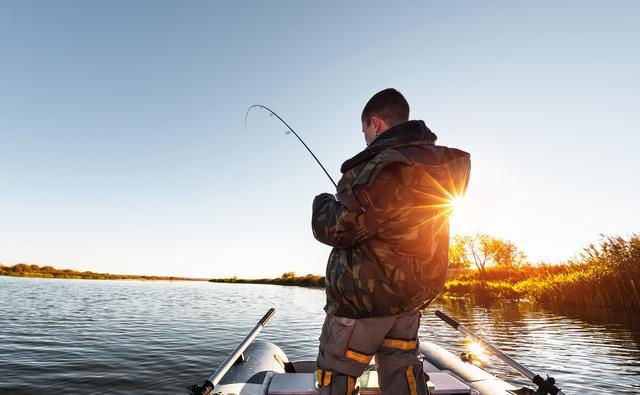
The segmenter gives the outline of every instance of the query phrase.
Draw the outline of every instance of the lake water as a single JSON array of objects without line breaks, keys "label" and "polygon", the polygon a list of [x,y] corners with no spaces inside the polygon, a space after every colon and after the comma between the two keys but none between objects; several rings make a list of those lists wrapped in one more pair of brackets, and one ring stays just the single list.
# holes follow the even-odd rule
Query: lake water
[{"label": "lake water", "polygon": [[[278,312],[257,339],[277,343],[291,359],[315,359],[323,316],[324,294],[323,290],[267,285],[221,284],[202,282],[124,281],[66,280],[0,277],[0,394],[60,393],[67,394],[187,394],[185,387],[203,382],[271,306]],[[435,342],[457,354],[466,350],[463,336],[432,315],[435,308],[443,309],[535,372],[554,376],[566,394],[640,394],[640,318],[609,313],[560,315],[522,302],[489,307],[474,306],[461,300],[446,300],[431,306],[422,321],[421,339]],[[493,357],[487,357],[486,369],[504,379],[524,384],[524,379]]]}]

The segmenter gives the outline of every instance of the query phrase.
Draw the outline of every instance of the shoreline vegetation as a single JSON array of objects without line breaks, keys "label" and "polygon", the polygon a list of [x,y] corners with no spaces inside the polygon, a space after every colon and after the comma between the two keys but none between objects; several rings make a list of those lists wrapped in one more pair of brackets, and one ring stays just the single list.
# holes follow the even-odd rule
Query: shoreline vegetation
[{"label": "shoreline vegetation", "polygon": [[295,272],[287,272],[277,278],[247,279],[243,279],[236,276],[229,278],[211,279],[208,281],[217,283],[250,284],[262,284],[277,285],[294,286],[311,287],[324,288],[325,284],[325,277],[323,276],[312,274],[308,274],[304,276],[297,276]]},{"label": "shoreline vegetation", "polygon": [[[604,236],[598,245],[590,244],[578,257],[561,264],[532,264],[526,261],[526,255],[512,243],[483,234],[457,236],[452,239],[450,251],[450,268],[446,283],[441,297],[457,297],[470,299],[477,303],[485,304],[500,301],[527,301],[537,303],[553,309],[560,309],[568,307],[589,308],[607,308],[631,313],[640,312],[640,235],[634,234],[626,238]],[[288,272],[276,279],[240,279],[236,277],[208,280],[212,282],[231,283],[246,283],[324,287],[324,277],[316,275],[296,276],[295,272]]]},{"label": "shoreline vegetation", "polygon": [[[465,298],[480,304],[487,304],[498,301],[527,301],[558,309],[569,307],[588,308],[605,308],[632,313],[640,312],[640,235],[634,234],[626,238],[603,236],[599,244],[591,244],[576,258],[560,264],[533,264],[527,261],[526,255],[511,242],[482,234],[452,237],[449,255],[449,272],[441,297]],[[232,278],[209,279],[166,276],[126,275],[80,271],[19,263],[13,266],[0,265],[0,275],[20,277],[110,280],[145,280],[200,281],[241,284],[246,283],[324,288],[325,280],[323,276],[312,274],[297,276],[295,272],[287,272],[277,278],[251,279]]]},{"label": "shoreline vegetation", "polygon": [[69,269],[57,269],[50,266],[46,266],[40,267],[40,265],[19,263],[13,266],[5,266],[0,263],[0,276],[40,278],[78,279],[105,280],[156,280],[171,281],[207,281],[207,279],[199,278],[193,278],[169,276],[130,275],[103,273],[97,273],[89,271],[82,272]]}]

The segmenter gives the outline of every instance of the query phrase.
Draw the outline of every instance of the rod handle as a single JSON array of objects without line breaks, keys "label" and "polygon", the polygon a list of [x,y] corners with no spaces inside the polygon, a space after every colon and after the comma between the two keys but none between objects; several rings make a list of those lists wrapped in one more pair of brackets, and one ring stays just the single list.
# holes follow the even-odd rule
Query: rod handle
[{"label": "rod handle", "polygon": [[270,308],[269,310],[262,318],[259,322],[259,325],[264,326],[268,323],[275,313],[275,308]]},{"label": "rod handle", "polygon": [[439,310],[436,310],[435,313],[436,316],[444,321],[455,329],[457,329],[460,325],[457,321],[447,315],[443,312]]}]

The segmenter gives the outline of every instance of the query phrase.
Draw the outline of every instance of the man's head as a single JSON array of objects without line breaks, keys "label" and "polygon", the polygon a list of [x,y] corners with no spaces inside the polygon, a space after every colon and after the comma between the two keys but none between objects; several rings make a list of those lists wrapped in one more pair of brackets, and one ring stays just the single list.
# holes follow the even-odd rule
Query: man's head
[{"label": "man's head", "polygon": [[389,88],[376,93],[367,103],[362,112],[361,118],[363,131],[367,145],[368,145],[379,135],[391,127],[402,122],[408,121],[410,109],[408,103],[402,94],[393,88]]}]

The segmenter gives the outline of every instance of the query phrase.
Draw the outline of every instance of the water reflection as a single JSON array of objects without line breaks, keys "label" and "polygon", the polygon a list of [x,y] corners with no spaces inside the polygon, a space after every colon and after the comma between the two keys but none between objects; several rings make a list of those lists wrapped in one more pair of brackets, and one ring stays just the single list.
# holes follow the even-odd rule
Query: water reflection
[{"label": "water reflection", "polygon": [[[207,377],[271,306],[278,310],[275,317],[260,335],[260,339],[275,342],[293,359],[315,359],[323,317],[324,291],[293,287],[180,282],[103,281],[26,279],[0,277],[0,394],[31,393],[42,391],[72,394],[184,393],[184,388]],[[568,393],[581,394],[597,393],[640,394],[640,328],[637,318],[601,312],[597,314],[568,312],[556,313],[525,303],[508,303],[491,306],[476,306],[460,299],[442,299],[428,309],[421,328],[421,339],[435,342],[457,354],[466,350],[464,337],[433,315],[435,308],[443,310],[536,372],[553,375]],[[494,357],[489,356],[484,368],[505,379],[525,383],[523,379]]]},{"label": "water reflection", "polygon": [[[482,307],[474,306],[464,300],[444,299],[438,304],[471,330],[485,338],[536,373],[552,375],[568,393],[640,393],[640,344],[638,340],[640,329],[637,318],[610,312],[583,312],[579,315],[574,312],[554,313],[529,303],[506,303]],[[484,364],[486,369],[504,379],[524,384],[525,380],[495,357],[490,357],[491,362]],[[465,350],[464,339],[460,333],[456,339],[444,339],[451,350]],[[428,315],[425,321],[435,326],[437,318]],[[438,330],[425,332],[425,337],[438,336]]]}]

